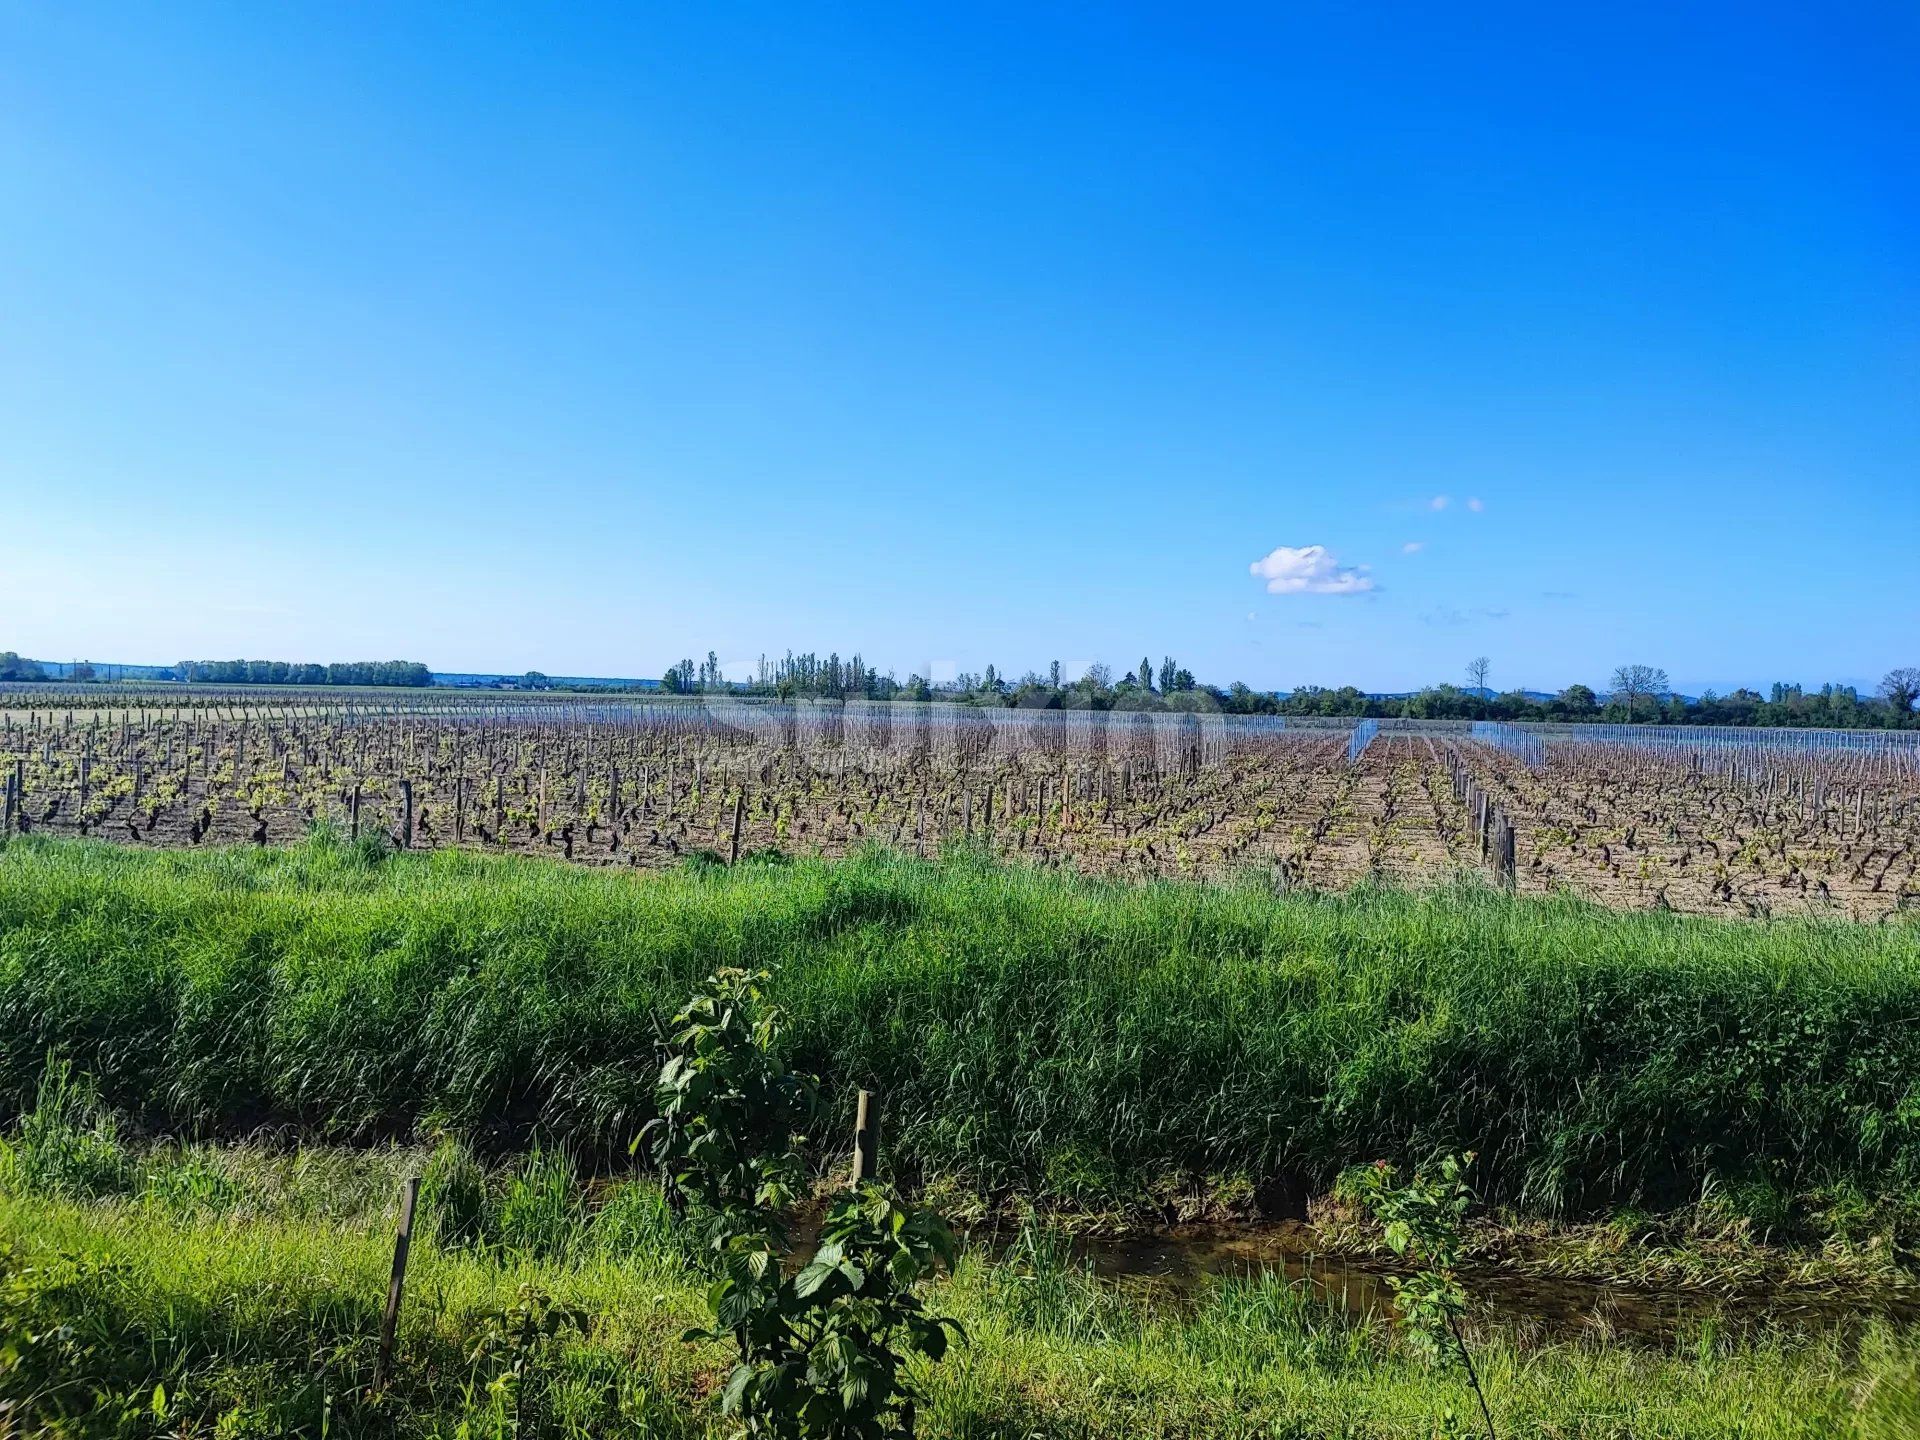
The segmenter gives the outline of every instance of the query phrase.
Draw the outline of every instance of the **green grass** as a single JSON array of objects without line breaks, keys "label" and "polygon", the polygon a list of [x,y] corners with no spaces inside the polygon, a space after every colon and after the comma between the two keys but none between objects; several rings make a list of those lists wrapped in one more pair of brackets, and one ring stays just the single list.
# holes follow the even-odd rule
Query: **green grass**
[{"label": "green grass", "polygon": [[1706,1192],[1764,1224],[1789,1229],[1812,1207],[1860,1221],[1920,1191],[1920,929],[1786,922],[1758,925],[1603,911],[1569,900],[1518,899],[1478,888],[1275,898],[1256,888],[1115,887],[958,858],[922,863],[891,856],[638,875],[448,852],[377,859],[323,838],[289,851],[160,852],[34,839],[0,855],[0,1095],[25,1108],[51,1055],[66,1058],[136,1125],[235,1135],[265,1124],[360,1141],[431,1131],[619,1156],[649,1113],[657,1025],[718,964],[778,967],[771,994],[789,1010],[796,1062],[821,1074],[843,1111],[856,1085],[884,1096],[890,1157],[898,1172],[1087,1206],[1125,1203],[1166,1188],[1325,1187],[1347,1164],[1474,1147],[1482,1192],[1536,1215],[1689,1204]]},{"label": "green grass", "polygon": [[[80,1199],[23,1186],[18,1169],[0,1166],[0,1396],[25,1433],[82,1436],[680,1436],[720,1435],[708,1398],[727,1361],[718,1347],[681,1345],[678,1334],[704,1317],[699,1285],[649,1189],[632,1184],[521,1232],[513,1227],[527,1190],[549,1190],[551,1162],[525,1162],[481,1176],[478,1223],[470,1226],[459,1184],[424,1196],[391,1392],[375,1398],[368,1385],[391,1248],[393,1182],[424,1163],[415,1152],[188,1148],[141,1157],[120,1196]],[[1126,1300],[1035,1244],[1000,1266],[971,1255],[931,1299],[966,1325],[971,1341],[929,1374],[930,1402],[920,1432],[934,1440],[1120,1440],[1124,1437],[1311,1437],[1410,1440],[1462,1433],[1475,1405],[1459,1371],[1430,1371],[1411,1359],[1386,1323],[1329,1309],[1277,1278],[1216,1281],[1183,1307]],[[1702,1329],[1665,1350],[1585,1343],[1536,1344],[1496,1331],[1476,1337],[1479,1364],[1502,1436],[1598,1439],[1886,1440],[1911,1434],[1920,1392],[1911,1337],[1875,1331],[1862,1351],[1825,1336],[1730,1339]],[[578,1313],[551,1344],[516,1342],[526,1319],[558,1308]]]}]

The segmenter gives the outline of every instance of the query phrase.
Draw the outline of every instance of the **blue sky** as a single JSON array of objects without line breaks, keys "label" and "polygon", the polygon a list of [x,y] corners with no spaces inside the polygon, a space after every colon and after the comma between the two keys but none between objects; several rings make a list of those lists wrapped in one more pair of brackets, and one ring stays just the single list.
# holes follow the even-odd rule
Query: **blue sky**
[{"label": "blue sky", "polygon": [[98,5],[0,3],[0,643],[48,659],[419,657],[438,668],[654,675],[679,655],[857,647],[897,671],[1177,657],[1208,679],[1408,688],[1490,655],[1495,686],[1598,683],[1623,660],[1664,665],[1680,685],[1875,677],[1920,659],[1920,16],[1912,6],[1568,7],[512,6]]}]

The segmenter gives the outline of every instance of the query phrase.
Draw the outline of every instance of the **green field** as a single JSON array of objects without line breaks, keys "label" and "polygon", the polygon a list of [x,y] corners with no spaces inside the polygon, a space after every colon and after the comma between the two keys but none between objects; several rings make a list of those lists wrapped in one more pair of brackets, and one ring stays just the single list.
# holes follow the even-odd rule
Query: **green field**
[{"label": "green field", "polygon": [[[448,1210],[425,1201],[391,1389],[374,1399],[368,1387],[390,1252],[392,1181],[423,1164],[418,1152],[166,1150],[126,1164],[102,1187],[96,1146],[93,1199],[60,1193],[60,1169],[28,1179],[19,1147],[0,1158],[0,1392],[35,1434],[175,1436],[715,1436],[724,1434],[707,1401],[728,1363],[721,1346],[677,1341],[703,1314],[699,1286],[667,1225],[657,1194],[641,1184],[601,1192],[596,1209],[539,1161],[492,1175],[484,1234],[456,1245],[445,1235]],[[1178,1305],[1116,1292],[1035,1247],[997,1264],[972,1253],[933,1303],[968,1327],[969,1341],[931,1373],[922,1433],[933,1437],[1239,1437],[1407,1440],[1467,1433],[1476,1404],[1459,1370],[1430,1371],[1408,1355],[1386,1318],[1350,1316],[1273,1277],[1218,1280]],[[1745,1440],[1898,1440],[1920,1414],[1920,1377],[1910,1339],[1881,1326],[1852,1337],[1789,1332],[1734,1336],[1708,1323],[1678,1332],[1664,1347],[1537,1338],[1496,1326],[1475,1327],[1474,1346],[1501,1436],[1632,1440],[1745,1436]],[[528,1337],[539,1316],[573,1312],[551,1341]]]},{"label": "green field", "polygon": [[1322,1190],[1349,1164],[1471,1147],[1482,1191],[1524,1213],[1553,1216],[1691,1204],[1707,1190],[1771,1227],[1910,1206],[1920,1171],[1920,928],[1776,923],[1760,926],[1607,911],[1480,890],[1272,897],[1256,888],[1117,887],[951,859],[924,863],[877,854],[852,863],[743,864],[644,877],[456,853],[380,857],[323,838],[291,851],[140,852],[98,844],[15,842],[0,860],[0,1090],[22,1105],[51,1053],[97,1077],[108,1100],[149,1130],[238,1136],[266,1124],[348,1141],[444,1132],[511,1147],[536,1136],[586,1155],[620,1155],[649,1112],[657,1026],[717,964],[772,967],[797,1059],[837,1094],[865,1085],[884,1096],[895,1164],[982,1191],[1090,1207],[1122,1207],[1173,1188]]},{"label": "green field", "polygon": [[[831,1163],[855,1086],[880,1092],[892,1177],[1027,1230],[1033,1243],[975,1249],[932,1302],[968,1325],[972,1341],[930,1375],[929,1436],[1420,1437],[1470,1433],[1475,1403],[1458,1371],[1418,1364],[1388,1316],[1356,1314],[1271,1276],[1211,1280],[1180,1296],[1097,1283],[1049,1237],[1076,1216],[1150,1217],[1170,1203],[1227,1214],[1292,1208],[1357,1163],[1472,1148],[1490,1226],[1554,1228],[1605,1216],[1620,1253],[1580,1259],[1588,1273],[1747,1267],[1763,1281],[1818,1271],[1829,1287],[1911,1282],[1920,1140],[1920,930],[1802,923],[1734,924],[1514,897],[1478,887],[1274,897],[1260,887],[1114,886],[952,856],[710,866],[648,876],[454,852],[400,856],[321,834],[295,850],[139,851],[90,842],[16,840],[0,854],[0,1083],[9,1114],[0,1170],[0,1397],[33,1433],[88,1435],[720,1435],[708,1398],[726,1368],[721,1350],[676,1340],[700,1316],[700,1279],[627,1145],[650,1116],[661,1023],[717,965],[770,967],[794,1062],[823,1076],[829,1101],[817,1163]],[[1896,1324],[1722,1326],[1710,1317],[1624,1338],[1600,1315],[1577,1335],[1539,1331],[1482,1295],[1472,1332],[1502,1436],[1905,1437],[1920,1420],[1914,1338]],[[368,1391],[397,1176],[480,1155],[485,1214],[455,1244],[445,1197],[430,1181],[393,1390]],[[1631,1237],[1702,1233],[1720,1245],[1709,1257]],[[526,1342],[523,1329],[557,1308],[578,1313],[550,1342]],[[48,1062],[78,1078],[63,1100],[47,1088]]]}]

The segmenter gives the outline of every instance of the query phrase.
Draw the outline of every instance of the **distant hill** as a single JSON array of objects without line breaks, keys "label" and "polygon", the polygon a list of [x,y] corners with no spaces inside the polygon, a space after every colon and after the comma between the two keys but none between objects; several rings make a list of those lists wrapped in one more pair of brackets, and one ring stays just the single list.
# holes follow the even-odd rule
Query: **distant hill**
[{"label": "distant hill", "polygon": [[[97,682],[125,681],[168,682],[177,680],[172,665],[145,665],[114,662],[37,660],[31,662],[39,665],[50,680],[70,679],[76,665],[90,664]],[[434,686],[452,688],[520,688],[525,672],[513,674],[446,672],[431,672],[431,679]],[[655,691],[662,687],[659,679],[563,676],[547,676],[548,683],[555,687]]]},{"label": "distant hill", "polygon": [[50,679],[68,679],[76,664],[91,664],[97,679],[104,681],[135,680],[153,681],[173,679],[173,667],[80,661],[63,662],[46,660],[33,661],[41,667]]},{"label": "distant hill", "polygon": [[[1408,700],[1424,691],[1418,690],[1403,692],[1368,692],[1367,698],[1381,701]],[[1513,692],[1497,691],[1490,687],[1476,689],[1472,687],[1460,687],[1462,693],[1490,701],[1499,695]],[[1528,689],[1518,692],[1530,701],[1545,702],[1554,699],[1558,692],[1546,692]]]},{"label": "distant hill", "polygon": [[[526,673],[510,674],[447,672],[432,672],[434,686],[453,688],[521,688]],[[549,686],[563,688],[603,688],[613,690],[658,690],[662,687],[659,679],[592,677],[550,675],[545,678]]]}]

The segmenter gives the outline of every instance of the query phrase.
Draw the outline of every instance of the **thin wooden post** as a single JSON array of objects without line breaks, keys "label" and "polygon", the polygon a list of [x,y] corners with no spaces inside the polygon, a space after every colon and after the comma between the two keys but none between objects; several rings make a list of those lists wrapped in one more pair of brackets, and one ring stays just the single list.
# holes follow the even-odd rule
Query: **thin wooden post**
[{"label": "thin wooden post", "polygon": [[403,1182],[401,1218],[396,1236],[389,1289],[382,1324],[373,1381],[376,1390],[384,1387],[390,1375],[397,1323],[401,1302],[410,1247],[411,1233],[421,1180],[417,1177],[410,1177]]},{"label": "thin wooden post", "polygon": [[402,778],[399,783],[401,788],[403,809],[401,835],[401,848],[411,848],[413,843],[414,822],[412,781]]},{"label": "thin wooden post", "polygon": [[359,834],[360,820],[361,785],[357,782],[352,787],[349,810],[350,818],[350,838],[356,840]]},{"label": "thin wooden post", "polygon": [[736,795],[733,811],[729,859],[729,865],[736,864],[739,858],[745,805],[744,787]]},{"label": "thin wooden post", "polygon": [[858,1092],[854,1137],[852,1184],[856,1188],[864,1182],[874,1178],[877,1170],[877,1160],[879,1120],[879,1106],[871,1091],[863,1089]]}]

